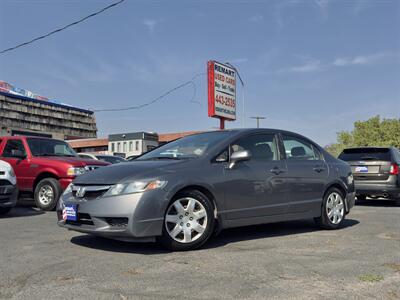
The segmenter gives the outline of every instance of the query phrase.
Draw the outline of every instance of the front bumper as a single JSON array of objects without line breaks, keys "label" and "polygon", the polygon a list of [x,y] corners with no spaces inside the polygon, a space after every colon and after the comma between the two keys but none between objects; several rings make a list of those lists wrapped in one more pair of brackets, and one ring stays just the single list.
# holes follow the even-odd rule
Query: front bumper
[{"label": "front bumper", "polygon": [[[57,209],[58,225],[62,227],[84,233],[125,241],[153,241],[155,236],[160,236],[162,232],[164,213],[164,201],[162,201],[162,194],[155,191],[151,191],[144,193],[140,193],[111,197],[99,198],[92,200],[78,200],[71,195],[73,194],[65,195],[60,199]],[[73,204],[77,205],[77,222],[63,220],[63,207],[67,204]]]},{"label": "front bumper", "polygon": [[350,192],[352,193],[347,193],[346,198],[346,214],[348,214],[349,213],[351,208],[354,207],[355,203],[355,201],[356,193],[354,192]]},{"label": "front bumper", "polygon": [[16,206],[17,201],[18,197],[18,190],[17,186],[11,185],[1,185],[0,188],[0,207],[3,208],[13,207]]}]

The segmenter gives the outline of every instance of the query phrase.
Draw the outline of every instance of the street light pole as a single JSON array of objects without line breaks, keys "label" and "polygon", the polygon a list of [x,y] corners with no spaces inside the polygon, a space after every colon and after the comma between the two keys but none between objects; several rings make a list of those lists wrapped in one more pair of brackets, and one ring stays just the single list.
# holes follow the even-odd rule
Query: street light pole
[{"label": "street light pole", "polygon": [[260,120],[262,120],[267,119],[265,117],[261,116],[255,116],[253,117],[249,117],[252,119],[256,119],[257,123],[257,127],[258,129],[260,124]]}]

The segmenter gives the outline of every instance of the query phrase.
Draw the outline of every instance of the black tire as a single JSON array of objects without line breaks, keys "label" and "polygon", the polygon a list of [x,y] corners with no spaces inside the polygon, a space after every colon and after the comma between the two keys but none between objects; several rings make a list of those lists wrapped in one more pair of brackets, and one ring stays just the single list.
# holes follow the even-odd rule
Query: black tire
[{"label": "black tire", "polygon": [[4,207],[6,208],[0,208],[0,215],[4,215],[8,213],[13,208],[9,207]]},{"label": "black tire", "polygon": [[[40,181],[37,185],[35,189],[34,196],[34,198],[36,206],[42,210],[47,211],[51,211],[55,208],[60,197],[62,193],[62,190],[60,184],[57,179],[51,178],[45,178]],[[52,197],[49,197],[49,199],[48,203],[43,203],[40,198],[40,194],[42,189],[47,187],[52,190]]]},{"label": "black tire", "polygon": [[[189,190],[181,192],[175,196],[168,206],[165,213],[164,218],[162,235],[156,239],[165,247],[170,250],[177,251],[184,251],[193,250],[198,248],[202,246],[210,237],[213,233],[215,224],[214,211],[214,207],[211,201],[202,193],[196,190]],[[184,198],[193,198],[198,201],[202,204],[206,212],[207,218],[207,223],[203,233],[200,237],[192,242],[185,243],[179,242],[172,238],[167,231],[165,219],[168,211],[175,201]]]},{"label": "black tire", "polygon": [[[315,218],[315,221],[321,228],[331,230],[339,228],[343,222],[345,218],[346,213],[345,212],[345,198],[342,191],[336,188],[332,187],[325,193],[321,209],[321,217],[317,218]],[[343,202],[343,215],[341,220],[337,224],[333,223],[329,217],[328,218],[327,207],[327,203],[330,196],[335,193],[341,196],[341,198]]]},{"label": "black tire", "polygon": [[358,199],[356,200],[361,201],[365,201],[367,196],[365,195],[359,195],[355,197]]}]

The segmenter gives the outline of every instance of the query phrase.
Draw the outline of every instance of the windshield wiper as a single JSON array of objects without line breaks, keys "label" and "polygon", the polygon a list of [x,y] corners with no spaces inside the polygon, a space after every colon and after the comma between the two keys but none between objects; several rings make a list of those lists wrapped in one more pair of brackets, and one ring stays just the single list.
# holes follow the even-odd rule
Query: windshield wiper
[{"label": "windshield wiper", "polygon": [[143,160],[164,160],[162,159],[171,160],[179,160],[181,159],[177,157],[167,156],[160,156],[156,157],[153,157],[146,159]]}]

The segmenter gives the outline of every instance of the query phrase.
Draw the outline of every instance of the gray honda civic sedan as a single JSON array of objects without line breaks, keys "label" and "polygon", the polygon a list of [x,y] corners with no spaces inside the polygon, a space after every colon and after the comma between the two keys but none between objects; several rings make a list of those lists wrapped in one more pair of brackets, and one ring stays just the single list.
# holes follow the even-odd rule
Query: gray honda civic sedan
[{"label": "gray honda civic sedan", "polygon": [[338,229],[354,204],[355,195],[352,172],[349,165],[333,157],[312,141],[298,134],[281,130],[267,129],[243,129],[208,132],[188,136],[159,147],[129,163],[113,165],[79,176],[64,192],[57,207],[58,223],[62,227],[81,232],[124,241],[158,241],[171,250],[187,250],[200,247],[216,232],[226,228],[258,224],[312,218],[324,229]]}]

